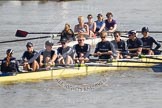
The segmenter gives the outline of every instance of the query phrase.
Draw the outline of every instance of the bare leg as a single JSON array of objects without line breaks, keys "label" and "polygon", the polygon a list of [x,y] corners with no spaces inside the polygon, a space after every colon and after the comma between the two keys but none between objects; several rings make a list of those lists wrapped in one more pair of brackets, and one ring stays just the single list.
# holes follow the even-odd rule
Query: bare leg
[{"label": "bare leg", "polygon": [[37,61],[35,59],[32,64],[33,71],[35,71],[39,69],[39,65]]},{"label": "bare leg", "polygon": [[66,60],[66,64],[73,64],[73,60],[72,60],[71,56],[67,56]]},{"label": "bare leg", "polygon": [[149,50],[148,53],[148,55],[154,55],[154,52],[151,50]]}]

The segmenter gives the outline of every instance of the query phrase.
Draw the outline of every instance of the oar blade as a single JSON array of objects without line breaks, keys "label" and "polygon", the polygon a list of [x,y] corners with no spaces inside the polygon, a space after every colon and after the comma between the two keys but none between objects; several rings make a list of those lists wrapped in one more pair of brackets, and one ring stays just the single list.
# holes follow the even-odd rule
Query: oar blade
[{"label": "oar blade", "polygon": [[15,36],[18,37],[26,37],[28,33],[28,32],[20,30],[17,30]]}]

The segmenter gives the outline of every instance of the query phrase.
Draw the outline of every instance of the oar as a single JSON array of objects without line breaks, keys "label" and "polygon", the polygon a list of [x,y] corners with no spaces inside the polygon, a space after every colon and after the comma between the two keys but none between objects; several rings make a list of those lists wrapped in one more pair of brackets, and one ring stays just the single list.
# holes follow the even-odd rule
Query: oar
[{"label": "oar", "polygon": [[148,57],[162,57],[162,55],[139,55],[139,57],[143,58]]},{"label": "oar", "polygon": [[59,32],[29,32],[21,30],[17,30],[15,36],[18,37],[25,37],[29,34],[62,34]]},{"label": "oar", "polygon": [[[115,59],[117,60],[113,59],[115,60],[105,59],[97,59],[93,58],[95,59],[90,59],[90,61],[97,62],[98,61],[99,62],[100,61],[105,62],[109,64],[114,63],[112,62],[123,63],[121,62],[130,63],[139,63],[139,65],[142,63],[155,64],[162,64],[162,62],[152,62],[146,61],[142,61],[139,59]],[[160,58],[160,60],[161,60],[161,59]]]},{"label": "oar", "polygon": [[[38,39],[51,38],[57,40],[56,37],[58,36],[54,35],[50,35],[52,36],[43,36],[30,38],[20,39],[11,40],[5,41],[0,41],[0,43],[8,43],[15,42],[24,41],[31,40]],[[58,40],[59,40],[59,39],[58,38]]]},{"label": "oar", "polygon": [[94,67],[92,66],[97,67],[120,67],[133,68],[150,68],[154,67],[157,68],[161,68],[161,66],[157,65],[151,66],[153,67],[145,66],[128,66],[114,65],[110,64],[96,63],[87,63],[83,64],[68,64],[70,65],[64,64],[58,64],[55,66],[61,66],[65,67],[66,70],[66,67],[73,67],[71,68],[78,67],[76,68],[81,67],[86,67],[91,66]]},{"label": "oar", "polygon": [[[162,60],[161,56],[162,58],[162,55],[139,55],[139,58],[146,58],[158,60]],[[161,58],[158,58],[159,57]]]},{"label": "oar", "polygon": [[[162,31],[149,31],[149,33],[162,33]],[[128,33],[130,31],[119,31],[122,33]],[[137,33],[141,33],[141,31],[136,31]]]},{"label": "oar", "polygon": [[[15,35],[15,36],[20,37],[25,37],[29,34],[61,34],[61,32],[29,32],[21,30],[17,30],[16,34]],[[162,33],[162,31],[149,31],[149,33]],[[127,33],[130,31],[119,31],[122,33]],[[141,33],[141,31],[136,31],[139,33]],[[126,37],[128,36],[124,36],[122,37]],[[109,33],[110,33],[110,32],[109,31]]]}]

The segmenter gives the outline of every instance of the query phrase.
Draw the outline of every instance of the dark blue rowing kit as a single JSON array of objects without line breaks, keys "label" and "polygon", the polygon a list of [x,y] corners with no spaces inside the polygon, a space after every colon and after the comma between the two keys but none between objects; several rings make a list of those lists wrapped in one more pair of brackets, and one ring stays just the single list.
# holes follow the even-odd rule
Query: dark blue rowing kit
[{"label": "dark blue rowing kit", "polygon": [[[136,38],[134,41],[130,39],[127,40],[127,45],[128,49],[131,49],[143,47],[143,43],[141,39],[140,38]],[[138,51],[128,51],[131,53],[136,53]]]},{"label": "dark blue rowing kit", "polygon": [[120,40],[121,41],[117,42],[114,40],[110,42],[114,45],[114,47],[117,51],[121,51],[121,54],[127,54],[128,53],[128,49],[125,41],[120,39]]},{"label": "dark blue rowing kit", "polygon": [[[100,42],[96,45],[95,52],[95,53],[99,52],[103,53],[101,52],[105,52],[112,51],[114,54],[115,52],[115,50],[111,42],[107,41],[103,41],[105,42]],[[99,55],[99,59],[110,59],[111,57],[111,55],[105,54],[100,56]]]},{"label": "dark blue rowing kit", "polygon": [[84,58],[88,58],[90,54],[90,52],[91,46],[88,44],[84,44],[84,46],[79,46],[81,45],[78,44],[74,45],[73,49],[74,47],[76,57],[79,58],[81,53],[85,54],[84,55]]},{"label": "dark blue rowing kit", "polygon": [[31,53],[27,51],[26,51],[23,53],[22,60],[28,59],[26,60],[30,60],[34,55],[38,53],[37,51],[32,51]]},{"label": "dark blue rowing kit", "polygon": [[[143,48],[149,48],[155,50],[154,51],[159,49],[161,47],[160,43],[157,42],[153,37],[149,36],[148,37],[144,38],[146,37],[142,37],[141,39],[143,42]],[[142,50],[143,55],[144,54],[147,54],[148,52],[148,50]],[[153,43],[156,44],[156,47],[153,49]]]},{"label": "dark blue rowing kit", "polygon": [[17,58],[11,57],[8,63],[7,62],[7,58],[4,58],[2,61],[1,66],[1,70],[2,74],[0,76],[6,76],[13,75],[18,72],[19,72],[18,65],[18,63],[16,59]]},{"label": "dark blue rowing kit", "polygon": [[62,55],[64,57],[62,58],[66,58],[69,54],[69,56],[73,57],[73,53],[74,53],[73,49],[71,47],[67,46],[66,48],[60,47],[57,49],[57,55]]},{"label": "dark blue rowing kit", "polygon": [[55,51],[54,50],[48,51],[44,50],[46,51],[44,51],[40,54],[43,56],[43,63],[45,63],[47,57],[51,58],[52,60],[52,58],[55,53]]}]

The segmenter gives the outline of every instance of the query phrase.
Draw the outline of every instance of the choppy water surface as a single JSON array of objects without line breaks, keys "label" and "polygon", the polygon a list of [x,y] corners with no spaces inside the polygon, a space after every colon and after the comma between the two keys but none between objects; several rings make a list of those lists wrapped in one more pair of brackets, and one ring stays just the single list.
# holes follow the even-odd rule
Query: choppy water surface
[{"label": "choppy water surface", "polygon": [[[103,107],[107,107],[116,108],[121,107],[128,108],[132,107],[145,108],[161,108],[162,96],[162,74],[158,73],[155,73],[150,69],[139,70],[135,69],[131,69],[127,71],[110,72],[82,77],[73,78],[69,79],[64,79],[60,80],[64,83],[64,85],[59,83],[59,80],[55,80],[43,81],[32,83],[23,83],[8,85],[0,85],[0,101],[1,107],[6,108],[11,108],[9,107],[18,108],[27,108],[46,107],[50,108],[59,107],[61,108],[66,107],[72,108],[81,107],[94,108]],[[95,0],[84,0],[82,1],[58,2],[51,1],[47,2],[33,1],[0,1],[0,41],[4,41],[8,40],[19,39],[14,36],[17,29],[24,30],[30,32],[43,32],[52,31],[59,32],[63,29],[66,22],[70,23],[72,28],[77,22],[77,16],[82,15],[86,18],[87,14],[92,14],[95,20],[98,13],[102,13],[104,16],[108,11],[112,11],[114,14],[114,19],[116,19],[118,23],[118,30],[128,30],[132,29],[139,30],[144,26],[148,26],[152,31],[158,31],[162,30],[162,14],[161,10],[162,0],[130,0],[111,0],[107,1]],[[22,41],[24,42],[19,42],[0,44],[0,58],[1,60],[4,56],[6,48],[11,48],[15,51],[14,55],[19,59],[25,49],[26,41]],[[31,41],[35,44],[36,51],[43,48],[44,41],[48,39],[40,39]],[[150,34],[159,40],[162,40],[161,34]],[[28,38],[40,36],[46,36],[44,35],[28,35]],[[139,37],[141,36],[139,33]]]}]

